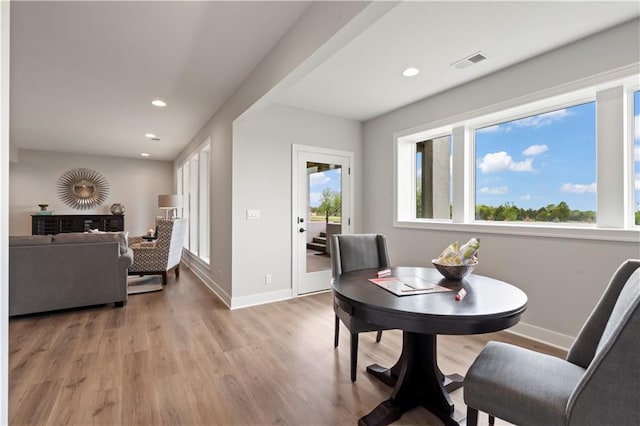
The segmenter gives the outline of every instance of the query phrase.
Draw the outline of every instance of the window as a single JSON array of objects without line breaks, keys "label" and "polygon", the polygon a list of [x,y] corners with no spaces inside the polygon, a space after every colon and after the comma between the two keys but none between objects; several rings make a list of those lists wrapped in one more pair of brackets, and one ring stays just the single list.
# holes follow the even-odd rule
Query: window
[{"label": "window", "polygon": [[475,139],[475,220],[543,222],[579,222],[594,223],[596,219],[596,126],[595,101],[583,104],[554,110],[476,129],[474,133]]},{"label": "window", "polygon": [[199,219],[198,227],[199,241],[198,249],[199,257],[208,263],[209,261],[209,250],[210,230],[209,226],[210,220],[209,195],[210,163],[210,148],[208,144],[200,150],[199,157],[199,188],[200,198],[198,215]]},{"label": "window", "polygon": [[209,192],[210,166],[210,139],[206,143],[186,160],[177,170],[176,182],[179,194],[183,196],[183,217],[188,220],[188,232],[184,244],[184,248],[208,264],[210,260]]},{"label": "window", "polygon": [[640,225],[640,90],[634,92],[633,97],[633,133],[634,137],[633,164],[634,173],[633,177],[634,191],[634,213],[635,219],[634,221],[635,225]]},{"label": "window", "polygon": [[451,207],[451,134],[418,142],[416,146],[416,218],[439,219],[451,219],[452,212]]},{"label": "window", "polygon": [[[640,223],[640,91],[637,86],[638,74],[617,80],[606,81],[600,75],[589,88],[584,81],[574,83],[574,92],[560,93],[561,88],[549,89],[547,98],[540,92],[480,109],[466,111],[432,123],[395,134],[394,226],[399,227],[589,239],[629,241],[637,240]],[[630,138],[623,137],[627,130]]]}]

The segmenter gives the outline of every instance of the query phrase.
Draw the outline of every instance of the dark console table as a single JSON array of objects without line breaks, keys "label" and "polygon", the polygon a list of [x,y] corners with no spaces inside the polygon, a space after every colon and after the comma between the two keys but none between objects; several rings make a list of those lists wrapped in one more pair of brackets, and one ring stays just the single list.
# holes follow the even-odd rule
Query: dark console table
[{"label": "dark console table", "polygon": [[32,235],[42,235],[63,233],[76,232],[85,232],[91,229],[95,229],[112,232],[119,231],[124,231],[124,215],[32,215]]}]

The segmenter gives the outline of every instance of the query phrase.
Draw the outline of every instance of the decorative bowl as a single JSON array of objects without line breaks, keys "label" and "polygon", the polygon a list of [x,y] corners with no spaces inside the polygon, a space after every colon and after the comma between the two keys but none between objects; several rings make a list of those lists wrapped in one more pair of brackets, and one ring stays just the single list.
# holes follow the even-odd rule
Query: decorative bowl
[{"label": "decorative bowl", "polygon": [[460,280],[472,272],[477,265],[479,261],[466,265],[445,265],[438,263],[435,258],[432,262],[435,268],[446,278],[452,280]]}]

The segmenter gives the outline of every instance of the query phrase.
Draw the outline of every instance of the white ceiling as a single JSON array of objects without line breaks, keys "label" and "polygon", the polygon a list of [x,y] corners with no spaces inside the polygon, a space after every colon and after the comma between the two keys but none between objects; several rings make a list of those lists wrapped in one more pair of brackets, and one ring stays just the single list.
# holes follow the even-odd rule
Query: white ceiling
[{"label": "white ceiling", "polygon": [[[357,120],[366,120],[488,74],[637,17],[640,13],[640,2],[586,2],[582,1],[494,2],[474,1],[426,2],[403,2],[381,18],[336,54],[288,90],[278,101],[283,104]],[[450,65],[479,51],[489,59],[465,69],[457,69]],[[417,76],[409,78],[402,76],[402,71],[411,66],[421,70]]]},{"label": "white ceiling", "polygon": [[[108,155],[140,158],[141,152],[149,152],[152,159],[172,160],[238,87],[304,11],[310,2],[48,2],[15,2],[11,3],[10,144],[23,148]],[[169,103],[163,110],[153,107],[150,101],[158,97]],[[153,142],[144,137],[145,133],[156,134],[162,140]]]},{"label": "white ceiling", "polygon": [[[21,148],[141,158],[140,152],[149,152],[152,159],[172,160],[241,83],[305,10],[309,2],[287,1],[286,2],[11,2],[11,144]],[[411,2],[400,4],[276,99],[283,104],[363,121],[623,22],[640,15],[640,2],[617,2]],[[465,70],[453,69],[450,64],[480,50],[489,59]],[[420,67],[422,73],[412,78],[401,77],[401,71],[408,66]],[[160,97],[170,104],[162,110],[152,106],[149,102]],[[143,136],[150,131],[162,139],[154,143]]]}]

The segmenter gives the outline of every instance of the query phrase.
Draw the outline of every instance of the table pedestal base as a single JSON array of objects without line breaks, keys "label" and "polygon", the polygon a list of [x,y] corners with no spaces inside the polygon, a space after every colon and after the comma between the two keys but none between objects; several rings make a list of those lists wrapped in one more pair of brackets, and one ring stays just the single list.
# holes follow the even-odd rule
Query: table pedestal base
[{"label": "table pedestal base", "polygon": [[406,412],[419,405],[425,408],[434,414],[447,425],[459,425],[451,416],[455,408],[448,393],[462,386],[463,377],[459,375],[444,376],[437,366],[436,341],[436,335],[414,333],[403,331],[403,348],[399,359],[393,367],[386,369],[375,364],[367,367],[367,371],[382,382],[390,386],[394,386],[391,398],[381,403],[370,413],[359,419],[358,425],[381,426],[387,425],[398,419]]}]

